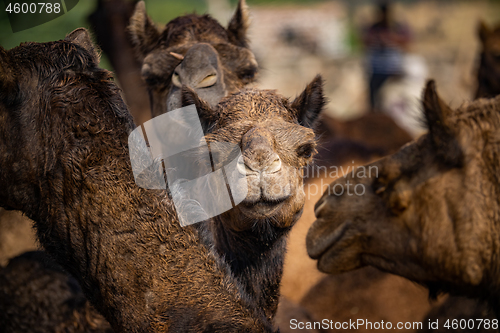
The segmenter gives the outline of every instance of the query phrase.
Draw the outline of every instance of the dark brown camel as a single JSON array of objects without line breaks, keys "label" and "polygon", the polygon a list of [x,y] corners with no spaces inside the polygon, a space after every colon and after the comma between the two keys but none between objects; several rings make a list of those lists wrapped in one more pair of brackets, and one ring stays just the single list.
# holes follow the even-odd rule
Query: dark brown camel
[{"label": "dark brown camel", "polygon": [[[480,60],[477,75],[477,89],[475,94],[475,98],[492,98],[500,94],[500,24],[493,28],[489,27],[484,21],[480,21],[478,28],[478,35],[481,45],[481,51],[479,55]],[[478,319],[482,318],[487,319],[489,314],[486,310],[489,306],[477,299],[469,299],[457,296],[451,296],[442,306],[434,309],[429,314],[428,319],[432,321],[445,318]],[[441,326],[436,329],[427,331],[441,332],[439,331],[450,330]]]},{"label": "dark brown camel", "polygon": [[319,270],[330,273],[339,273],[370,265],[428,286],[433,294],[442,291],[480,298],[488,301],[498,317],[500,313],[498,303],[499,299],[498,252],[498,194],[500,187],[498,180],[498,138],[500,99],[480,100],[466,104],[457,110],[452,110],[440,100],[432,80],[427,84],[423,102],[429,133],[403,148],[395,154],[368,165],[345,178],[333,182],[315,207],[317,220],[310,229],[307,238],[308,253],[318,261]]},{"label": "dark brown camel", "polygon": [[[0,195],[0,206],[21,210],[34,220],[40,241],[47,251],[78,280],[88,298],[117,331],[176,331],[180,330],[231,331],[272,331],[272,325],[268,319],[276,302],[271,296],[277,291],[265,289],[279,280],[280,270],[269,275],[264,264],[265,272],[250,265],[262,262],[248,251],[245,262],[219,257],[242,235],[247,235],[252,228],[274,230],[289,228],[300,214],[304,198],[301,193],[298,169],[310,160],[315,147],[314,132],[310,129],[322,107],[321,80],[317,79],[292,103],[270,91],[248,90],[229,97],[214,111],[192,91],[185,89],[184,101],[198,104],[201,121],[214,129],[209,140],[242,142],[243,160],[238,170],[248,170],[249,194],[241,205],[225,214],[231,222],[221,220],[181,228],[176,219],[172,202],[165,198],[165,191],[142,190],[135,185],[126,148],[133,122],[107,72],[97,67],[97,57],[86,31],[79,28],[63,41],[39,44],[27,43],[8,51],[0,49],[2,74],[0,102],[2,121],[0,155],[5,163],[0,181],[6,191]],[[282,239],[257,239],[261,251],[282,249]],[[242,286],[249,275],[262,279]],[[214,113],[232,115],[215,122]],[[6,135],[12,127],[19,136]],[[234,217],[243,217],[247,220],[235,221]],[[276,191],[282,185],[283,191]]]},{"label": "dark brown camel", "polygon": [[[125,30],[129,19],[134,11],[133,2],[117,0],[105,1],[100,0],[96,9],[89,18],[101,49],[106,53],[114,69],[114,73],[120,84],[129,109],[133,116],[136,124],[141,124],[152,117],[149,105],[149,100],[145,85],[141,78],[141,64],[135,58],[131,43]],[[28,250],[35,249],[35,244],[31,241],[33,233],[30,229],[31,222],[25,218],[22,222],[20,217],[11,212],[2,214],[0,210],[0,217],[16,219],[15,223],[9,220],[1,220],[0,225],[2,232],[0,237],[11,235],[17,238],[9,237],[7,241],[0,242],[0,263],[6,263],[8,258]],[[203,64],[209,67],[211,66],[193,59],[183,62],[182,75],[193,76],[198,72],[204,71]],[[233,18],[232,30],[238,31],[237,22],[247,22],[248,18],[245,9],[245,4],[241,3],[236,15],[242,16]],[[175,22],[181,22],[177,29],[189,28],[190,21],[183,22],[180,18]],[[208,25],[218,26],[216,21],[206,19]],[[220,31],[214,28],[214,39]],[[208,39],[211,34],[207,29]],[[221,99],[219,95],[214,99]],[[177,93],[172,96],[179,97]],[[14,243],[10,240],[17,239]],[[228,70],[233,69],[229,65]],[[217,86],[221,87],[218,81]],[[224,95],[228,92],[224,91]]]},{"label": "dark brown camel", "polygon": [[494,29],[489,28],[485,23],[481,21],[478,28],[478,34],[481,44],[480,62],[478,72],[478,85],[475,98],[491,98],[500,94],[500,26],[497,25]]},{"label": "dark brown camel", "polygon": [[181,330],[206,331],[272,331],[271,327],[240,290],[237,283],[227,273],[227,265],[201,243],[194,228],[183,228],[176,222],[173,204],[164,198],[164,192],[143,190],[135,186],[127,150],[128,135],[133,127],[133,122],[115,86],[110,80],[110,73],[97,67],[97,57],[86,31],[79,28],[64,41],[45,43],[26,43],[9,51],[0,49],[1,78],[0,109],[1,115],[0,153],[2,164],[0,205],[5,208],[21,210],[34,220],[40,242],[55,259],[78,280],[87,297],[117,331],[177,331]]},{"label": "dark brown camel", "polygon": [[136,6],[129,28],[136,53],[142,65],[142,76],[146,83],[149,93],[153,117],[181,107],[181,86],[185,85],[194,90],[199,96],[213,107],[225,96],[230,93],[234,93],[255,80],[258,67],[253,54],[248,47],[246,34],[249,23],[247,8],[245,0],[240,0],[235,13],[226,29],[208,15],[201,15],[192,14],[179,17],[169,22],[164,29],[158,29],[147,15],[144,2],[140,1]]},{"label": "dark brown camel", "polygon": [[6,268],[0,268],[0,325],[3,333],[15,333],[19,332],[28,333],[48,332],[63,333],[112,333],[111,326],[92,306],[85,297],[80,286],[74,277],[70,276],[43,251],[27,252],[10,260]]}]

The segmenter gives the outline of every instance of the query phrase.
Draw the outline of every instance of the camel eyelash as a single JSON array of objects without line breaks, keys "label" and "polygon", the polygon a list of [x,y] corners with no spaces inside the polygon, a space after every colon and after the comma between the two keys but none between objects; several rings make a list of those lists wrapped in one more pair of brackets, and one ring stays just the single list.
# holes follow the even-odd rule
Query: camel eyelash
[{"label": "camel eyelash", "polygon": [[311,157],[314,151],[314,145],[310,144],[306,144],[301,146],[297,149],[297,154],[302,157],[309,158]]}]

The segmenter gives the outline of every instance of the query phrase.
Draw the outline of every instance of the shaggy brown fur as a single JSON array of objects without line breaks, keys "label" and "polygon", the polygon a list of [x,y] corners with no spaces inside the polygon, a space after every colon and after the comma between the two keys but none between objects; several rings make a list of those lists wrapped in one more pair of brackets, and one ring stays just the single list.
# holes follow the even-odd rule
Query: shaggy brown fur
[{"label": "shaggy brown fur", "polygon": [[[316,206],[317,220],[309,231],[307,238],[308,253],[318,260],[318,267],[324,272],[335,273],[352,270],[368,264],[429,286],[434,294],[439,290],[486,299],[499,316],[500,284],[498,254],[499,193],[500,185],[498,178],[498,138],[500,99],[478,100],[453,111],[440,100],[432,81],[427,84],[424,96],[424,109],[430,133],[403,148],[398,153],[366,166],[378,169],[377,174],[372,169],[372,177],[357,173],[332,183]],[[338,196],[333,192],[334,186],[347,188],[350,182],[351,192],[356,185],[364,187],[366,193],[360,196],[343,194]]]},{"label": "shaggy brown fur", "polygon": [[246,36],[249,23],[247,8],[244,0],[240,0],[235,13],[230,21],[227,29],[223,28],[219,23],[208,15],[203,16],[192,14],[179,17],[169,22],[164,29],[158,29],[147,15],[143,1],[138,3],[129,28],[138,57],[142,64],[142,75],[148,87],[153,117],[163,113],[181,107],[181,86],[186,85],[195,91],[199,96],[213,107],[219,102],[222,97],[239,90],[247,84],[254,81],[257,70],[257,64],[254,56],[248,47]]},{"label": "shaggy brown fur", "polygon": [[[304,202],[299,169],[312,159],[315,146],[314,133],[311,129],[323,106],[322,80],[317,77],[293,103],[271,91],[247,90],[226,98],[214,111],[191,90],[184,88],[183,102],[196,104],[210,142],[236,142],[242,147],[243,162],[249,185],[247,198],[237,207],[212,221],[182,228],[178,224],[172,204],[163,191],[145,191],[134,185],[126,150],[128,132],[132,129],[131,120],[106,72],[96,67],[96,55],[84,29],[71,33],[65,41],[41,44],[29,43],[2,54],[3,87],[10,93],[2,98],[3,127],[17,129],[27,141],[4,136],[1,156],[27,162],[23,165],[5,166],[6,173],[0,180],[9,190],[0,197],[0,205],[23,210],[35,220],[39,238],[44,246],[81,284],[87,296],[117,330],[139,330],[272,331],[271,320],[276,310],[284,249],[284,236],[300,215]],[[28,98],[25,88],[34,82],[42,86],[43,95]],[[42,111],[25,116],[31,106]],[[45,179],[33,188],[31,179]],[[26,75],[35,75],[35,80],[25,80]],[[60,62],[51,66],[50,56]],[[21,151],[13,148],[21,144],[25,145]],[[274,167],[277,159],[281,167]],[[14,93],[18,98],[8,99]],[[32,205],[40,201],[45,205]]]},{"label": "shaggy brown fur", "polygon": [[475,98],[491,98],[500,94],[500,26],[496,26],[493,30],[483,22],[481,20],[478,30],[478,35],[481,42],[482,49],[480,55],[480,62],[478,72],[478,87],[476,93]]},{"label": "shaggy brown fur", "polygon": [[101,332],[112,333],[110,325],[90,304],[86,299],[77,281],[69,275],[44,252],[28,252],[10,260],[8,266],[0,270],[0,325],[3,333],[13,333],[22,332],[26,333],[45,332],[65,333],[90,332],[94,333]]},{"label": "shaggy brown fur", "polygon": [[7,52],[0,47],[0,159],[1,163],[0,186],[4,189],[0,194],[0,206],[23,211],[34,220],[40,242],[56,261],[77,279],[87,297],[118,332],[199,331],[272,331],[272,326],[228,272],[229,266],[199,241],[198,231],[193,227],[182,228],[176,219],[173,204],[165,198],[165,192],[140,189],[135,184],[127,150],[128,136],[134,125],[116,87],[110,80],[110,73],[97,67],[97,57],[86,31],[79,28],[63,41],[46,43],[26,43]]}]

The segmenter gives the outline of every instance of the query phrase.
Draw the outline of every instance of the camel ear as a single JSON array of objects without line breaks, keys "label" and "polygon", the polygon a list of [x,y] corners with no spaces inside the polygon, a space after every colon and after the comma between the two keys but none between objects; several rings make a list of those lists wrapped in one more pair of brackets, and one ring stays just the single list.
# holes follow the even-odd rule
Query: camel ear
[{"label": "camel ear", "polygon": [[429,80],[424,91],[423,102],[423,108],[430,136],[437,154],[448,164],[453,165],[457,165],[461,164],[463,154],[461,148],[456,140],[452,129],[450,128],[449,123],[450,118],[453,114],[453,110],[441,100],[437,93],[434,80]]},{"label": "camel ear", "polygon": [[147,14],[144,1],[139,1],[136,6],[133,14],[130,19],[130,24],[128,28],[131,38],[132,43],[141,62],[147,54],[153,50],[159,40],[161,32]]},{"label": "camel ear", "polygon": [[181,103],[182,107],[194,104],[196,107],[198,114],[204,133],[209,132],[211,128],[215,123],[217,119],[216,114],[212,109],[208,103],[199,98],[195,91],[188,87],[183,84],[181,92]]},{"label": "camel ear", "polygon": [[480,20],[477,30],[478,36],[482,43],[484,44],[486,40],[491,33],[491,31],[488,25],[482,20]]},{"label": "camel ear", "polygon": [[231,42],[235,45],[242,47],[248,48],[247,32],[250,22],[248,10],[248,7],[245,0],[239,0],[237,9],[236,10],[228,25],[227,29],[229,38]]},{"label": "camel ear", "polygon": [[98,65],[100,58],[99,53],[92,42],[89,32],[84,28],[78,28],[73,31],[66,36],[64,40],[71,42],[80,46],[87,50]]},{"label": "camel ear", "polygon": [[323,108],[326,103],[326,99],[323,95],[323,80],[321,75],[317,75],[312,82],[308,84],[306,88],[293,102],[291,106],[296,111],[297,119],[300,125],[313,129]]}]

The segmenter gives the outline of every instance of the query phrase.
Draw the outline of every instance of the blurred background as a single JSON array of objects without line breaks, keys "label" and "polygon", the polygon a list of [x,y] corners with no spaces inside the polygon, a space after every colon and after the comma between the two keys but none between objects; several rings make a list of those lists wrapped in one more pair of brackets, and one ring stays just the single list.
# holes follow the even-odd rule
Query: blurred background
[{"label": "blurred background", "polygon": [[[432,78],[436,80],[438,91],[444,101],[454,108],[474,98],[477,90],[477,75],[482,47],[478,32],[481,20],[491,31],[500,21],[500,1],[472,0],[396,1],[340,0],[247,0],[252,20],[249,31],[249,41],[260,68],[257,87],[276,90],[290,98],[302,91],[318,72],[326,79],[325,94],[329,101],[320,131],[322,141],[315,165],[352,167],[393,152],[408,141],[424,132],[421,120],[420,96],[426,80]],[[307,199],[302,216],[290,233],[281,289],[283,297],[277,322],[285,329],[289,318],[326,318],[340,320],[363,318],[374,320],[422,320],[433,306],[438,306],[443,299],[434,304],[429,303],[427,290],[404,279],[368,268],[338,276],[326,276],[316,269],[316,262],[309,258],[305,249],[305,236],[314,218],[314,205],[333,178],[326,174],[307,179],[305,189]],[[133,0],[82,0],[68,13],[45,24],[16,33],[12,32],[5,10],[4,2],[0,2],[0,45],[8,49],[27,41],[43,42],[63,39],[66,34],[80,26],[92,30],[102,50],[101,66],[113,71],[137,124],[150,120],[149,100],[140,75],[140,64],[136,61],[127,39],[125,29],[134,7]],[[153,21],[162,27],[171,19],[187,13],[209,13],[225,26],[236,8],[237,0],[146,0],[146,10]],[[30,221],[18,214],[0,209],[0,266],[5,265],[9,258],[36,247]],[[500,62],[500,33],[493,45],[493,58]],[[300,304],[304,309],[294,313],[295,304]]]},{"label": "blurred background", "polygon": [[[288,96],[294,96],[319,72],[326,78],[326,94],[330,101],[327,108],[328,114],[341,120],[354,119],[374,108],[370,104],[370,60],[367,56],[367,29],[379,19],[380,1],[355,0],[349,1],[303,0],[248,0],[252,21],[250,32],[251,46],[261,67],[258,87],[275,89]],[[477,32],[480,19],[492,26],[500,17],[500,1],[414,1],[402,1],[382,2],[390,6],[391,23],[404,27],[408,39],[402,47],[401,66],[397,75],[391,76],[378,88],[374,104],[375,109],[391,115],[399,125],[414,135],[418,135],[422,129],[417,121],[419,105],[418,101],[423,84],[427,78],[432,77],[437,81],[437,86],[444,100],[454,106],[458,106],[465,100],[472,98],[475,90],[478,59],[480,48]],[[61,39],[72,30],[79,27],[93,28],[88,18],[104,1],[87,0],[79,2],[77,6],[66,14],[48,23],[13,34],[1,2],[0,7],[0,44],[7,49],[26,41],[48,41]],[[147,12],[156,23],[162,26],[174,17],[188,13],[209,13],[225,25],[236,7],[237,0],[192,0],[180,1],[146,0]],[[113,70],[112,65],[104,52],[100,66]]]}]

